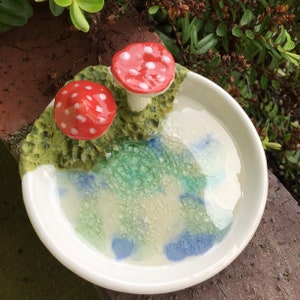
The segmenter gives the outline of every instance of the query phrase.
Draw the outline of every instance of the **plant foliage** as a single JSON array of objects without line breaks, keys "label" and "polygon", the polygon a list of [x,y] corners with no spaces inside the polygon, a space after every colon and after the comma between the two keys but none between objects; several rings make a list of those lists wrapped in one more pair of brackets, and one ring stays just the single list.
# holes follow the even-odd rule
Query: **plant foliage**
[{"label": "plant foliage", "polygon": [[281,179],[294,182],[295,193],[299,194],[300,162],[300,82],[299,78],[300,46],[300,0],[294,0],[285,1],[267,0],[258,1],[252,0],[221,0],[217,1],[201,0],[172,1],[166,0],[148,0],[147,5],[149,18],[153,21],[158,34],[178,61],[192,70],[205,76],[217,83],[230,93],[241,105],[252,120],[260,136],[268,158],[270,165]]},{"label": "plant foliage", "polygon": [[96,13],[100,11],[101,11],[104,6],[104,0],[49,0],[50,4],[52,2],[53,6],[64,8],[69,8],[69,10],[70,18],[74,26],[78,29],[84,32],[88,32],[90,28],[86,15],[86,13]]},{"label": "plant foliage", "polygon": [[31,5],[29,4],[27,0],[0,0],[0,33],[5,32],[11,28],[12,27],[25,25],[30,17],[32,16],[33,12]]},{"label": "plant foliage", "polygon": [[[68,9],[71,21],[74,26],[79,30],[84,32],[88,32],[90,28],[88,20],[90,14],[96,13],[102,10],[104,6],[104,0],[35,0],[35,2],[42,2],[49,1],[49,8],[51,12],[54,16],[58,16],[62,14],[65,9]],[[0,33],[4,32],[8,30],[14,26],[21,26],[26,24],[28,20],[33,14],[33,10],[28,0],[0,0]]]}]

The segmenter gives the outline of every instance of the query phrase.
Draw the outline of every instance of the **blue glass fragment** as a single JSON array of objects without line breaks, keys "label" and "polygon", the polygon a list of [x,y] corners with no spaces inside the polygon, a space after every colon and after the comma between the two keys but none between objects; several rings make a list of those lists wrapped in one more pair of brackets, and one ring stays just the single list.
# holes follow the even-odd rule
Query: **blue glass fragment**
[{"label": "blue glass fragment", "polygon": [[199,255],[204,253],[212,247],[214,243],[215,236],[211,234],[195,234],[187,231],[180,234],[175,241],[168,243],[165,247],[165,253],[168,259],[172,261],[179,261],[189,256]]},{"label": "blue glass fragment", "polygon": [[116,257],[116,259],[120,260],[124,259],[128,257],[132,254],[133,248],[133,241],[128,239],[125,237],[115,237],[112,241],[112,249]]}]

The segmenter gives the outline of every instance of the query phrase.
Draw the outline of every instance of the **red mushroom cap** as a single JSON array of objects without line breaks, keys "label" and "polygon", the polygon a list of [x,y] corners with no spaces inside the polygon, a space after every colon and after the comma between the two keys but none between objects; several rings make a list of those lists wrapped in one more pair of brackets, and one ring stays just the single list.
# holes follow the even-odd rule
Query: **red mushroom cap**
[{"label": "red mushroom cap", "polygon": [[174,79],[175,71],[175,62],[171,53],[161,44],[153,42],[146,42],[144,43],[134,43],[129,45],[114,55],[112,61],[111,72],[119,83],[126,89],[131,92],[138,94],[153,94],[162,92],[167,89]]},{"label": "red mushroom cap", "polygon": [[60,89],[56,95],[54,105],[54,116],[56,124],[65,135],[80,140],[87,140],[97,138],[105,133],[112,123],[116,114],[116,104],[112,93],[108,88],[100,84],[91,81],[83,80],[78,80],[70,83]]}]

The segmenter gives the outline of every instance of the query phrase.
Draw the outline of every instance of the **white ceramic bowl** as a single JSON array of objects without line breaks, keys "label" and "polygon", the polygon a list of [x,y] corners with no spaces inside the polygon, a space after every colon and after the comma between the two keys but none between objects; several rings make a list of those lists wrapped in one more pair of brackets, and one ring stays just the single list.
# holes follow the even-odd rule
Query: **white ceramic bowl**
[{"label": "white ceramic bowl", "polygon": [[151,266],[130,263],[116,260],[102,254],[79,237],[63,212],[58,200],[51,187],[53,183],[53,169],[49,166],[41,166],[36,170],[25,174],[22,179],[23,196],[27,212],[33,225],[41,240],[54,256],[65,266],[83,278],[97,285],[124,292],[147,294],[165,293],[185,288],[202,282],[213,276],[225,268],[242,252],[253,236],[259,224],[263,214],[267,196],[267,168],[265,156],[260,140],[253,125],[245,113],[232,97],[221,88],[209,80],[195,73],[189,72],[181,87],[180,95],[189,97],[200,103],[203,108],[210,113],[224,125],[237,146],[241,162],[243,175],[241,181],[241,187],[242,195],[237,205],[233,222],[229,231],[223,240],[204,254],[190,257],[180,261],[161,265]]}]

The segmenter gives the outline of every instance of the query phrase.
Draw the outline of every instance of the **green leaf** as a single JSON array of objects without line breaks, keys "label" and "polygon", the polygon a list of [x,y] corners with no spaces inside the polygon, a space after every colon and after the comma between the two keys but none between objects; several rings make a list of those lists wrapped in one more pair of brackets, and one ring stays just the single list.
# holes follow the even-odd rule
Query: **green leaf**
[{"label": "green leaf", "polygon": [[177,45],[176,44],[175,40],[171,38],[167,35],[162,32],[158,31],[156,31],[160,38],[163,42],[168,50],[172,53],[176,60],[179,61],[181,60],[181,52]]},{"label": "green leaf", "polygon": [[203,54],[207,52],[208,50],[212,48],[216,45],[218,41],[214,33],[210,33],[198,42],[197,49],[198,47],[197,52],[198,50],[199,54]]},{"label": "green leaf", "polygon": [[249,78],[249,84],[252,85],[254,84],[257,79],[257,73],[255,68],[251,67],[250,70],[248,80]]},{"label": "green leaf", "polygon": [[229,45],[228,36],[226,35],[221,38],[222,44],[223,47],[226,52],[229,52]]},{"label": "green leaf", "polygon": [[[267,134],[262,141],[262,144],[265,150],[268,149],[277,150],[281,150],[282,148],[281,144],[274,142],[270,142],[269,136]],[[266,132],[268,132],[269,128],[268,124],[266,129],[265,127]]]},{"label": "green leaf", "polygon": [[232,19],[232,23],[235,23],[237,18],[237,10],[235,9],[231,9]]},{"label": "green leaf", "polygon": [[213,58],[210,62],[210,67],[214,68],[218,66],[219,66],[219,65],[221,61],[221,60],[220,56],[217,56]]},{"label": "green leaf", "polygon": [[63,7],[67,7],[71,5],[72,4],[72,0],[54,0],[54,2],[58,5]]},{"label": "green leaf", "polygon": [[267,135],[262,141],[263,148],[266,150],[267,149],[267,145],[269,142],[269,138]]},{"label": "green leaf", "polygon": [[274,105],[271,110],[270,109],[269,115],[271,118],[275,118],[278,114],[278,109],[279,111],[278,105]]},{"label": "green leaf", "polygon": [[73,24],[77,29],[82,31],[84,32],[88,32],[90,27],[84,15],[84,14],[79,7],[76,2],[73,2],[71,6],[70,7],[70,17]]},{"label": "green leaf", "polygon": [[232,32],[233,36],[238,37],[239,37],[243,36],[243,32],[239,26],[237,25],[236,25],[232,28]]},{"label": "green leaf", "polygon": [[294,164],[298,164],[300,161],[300,150],[295,151],[297,152],[293,151],[289,151],[287,154],[287,160],[292,163]]},{"label": "green leaf", "polygon": [[298,120],[297,120],[293,122],[291,122],[291,126],[295,128],[300,128],[300,125]]},{"label": "green leaf", "polygon": [[198,31],[196,32],[199,32],[203,25],[203,20],[198,19],[200,18],[194,17],[192,21],[189,26],[190,30],[192,27],[196,27],[194,28]]},{"label": "green leaf", "polygon": [[260,52],[259,50],[259,55],[257,59],[257,64],[264,64],[265,62],[266,49],[264,47]]},{"label": "green leaf", "polygon": [[286,51],[283,47],[279,45],[277,49],[286,60],[292,63],[296,66],[299,67],[300,58],[300,54],[299,56],[298,54]]},{"label": "green leaf", "polygon": [[25,15],[16,15],[14,11],[7,11],[2,8],[0,4],[0,22],[3,24],[10,26],[21,26],[26,24],[28,20],[27,16]]},{"label": "green leaf", "polygon": [[27,0],[1,0],[0,3],[0,22],[8,26],[21,26],[26,24],[28,20],[32,15],[33,14],[33,10],[31,6]]},{"label": "green leaf", "polygon": [[262,89],[267,89],[268,85],[268,78],[266,74],[264,72],[261,77],[260,84]]},{"label": "green leaf", "polygon": [[96,13],[100,11],[104,6],[104,0],[77,0],[77,3],[80,8],[85,11],[91,13]]},{"label": "green leaf", "polygon": [[184,44],[188,42],[192,37],[192,32],[194,35],[196,31],[197,36],[203,24],[203,21],[198,19],[199,18],[194,17],[192,21],[190,23],[190,18],[188,15],[184,18],[181,18],[182,36],[181,34],[182,43]]},{"label": "green leaf", "polygon": [[261,24],[255,28],[259,31],[259,33],[263,34],[263,33],[268,26],[271,20],[271,16],[270,15],[266,15],[263,20]]},{"label": "green leaf", "polygon": [[290,35],[286,30],[285,34],[287,39],[287,41],[283,47],[284,50],[287,51],[293,50],[295,48],[295,44],[292,40]]},{"label": "green leaf", "polygon": [[274,150],[277,150],[278,151],[282,149],[282,145],[278,143],[274,142],[269,142],[266,144],[267,148]]},{"label": "green leaf", "polygon": [[240,23],[242,26],[247,25],[249,25],[251,22],[252,21],[255,19],[255,16],[251,10],[246,10],[246,11],[242,17],[241,21],[240,22]]},{"label": "green leaf", "polygon": [[227,33],[227,26],[225,22],[220,23],[217,27],[216,32],[217,36],[222,37],[226,35]]},{"label": "green leaf", "polygon": [[149,15],[149,18],[151,18],[157,22],[159,24],[163,24],[167,17],[167,12],[165,8],[161,7],[157,12],[157,13],[153,15]]},{"label": "green leaf", "polygon": [[255,36],[252,30],[246,30],[245,33],[248,38],[252,40],[256,37]]},{"label": "green leaf", "polygon": [[250,24],[250,22],[254,19],[254,15],[251,10],[247,9],[244,13],[240,21],[240,25],[243,26]]},{"label": "green leaf", "polygon": [[157,13],[159,11],[160,7],[159,5],[154,5],[152,6],[148,9],[148,13],[151,15],[153,15]]},{"label": "green leaf", "polygon": [[285,42],[286,38],[286,33],[285,35],[286,30],[285,30],[284,26],[280,26],[281,30],[279,35],[278,36],[275,41],[275,44],[283,44],[281,43]]},{"label": "green leaf", "polygon": [[219,7],[222,9],[224,6],[224,4],[222,0],[220,1],[218,1]]},{"label": "green leaf", "polygon": [[52,14],[56,17],[60,15],[61,15],[64,10],[64,7],[58,5],[53,1],[55,0],[49,0],[49,7]]},{"label": "green leaf", "polygon": [[300,55],[296,54],[297,53],[286,52],[286,56],[287,55],[293,58],[299,62],[300,62]]},{"label": "green leaf", "polygon": [[[28,0],[17,0],[19,1],[14,0],[15,3],[19,3],[20,7],[19,11],[20,9],[24,15],[25,13],[28,18],[32,17],[33,13],[33,9]],[[3,0],[2,1],[3,3]]]},{"label": "green leaf", "polygon": [[189,24],[189,15],[188,15],[184,18],[179,19],[181,20],[182,32],[181,39],[183,44],[184,44],[190,39]]},{"label": "green leaf", "polygon": [[261,37],[263,37],[267,40],[271,39],[274,35],[274,32],[272,31],[268,31]]},{"label": "green leaf", "polygon": [[279,90],[280,88],[280,82],[277,80],[272,80],[271,82],[272,86],[275,90]]},{"label": "green leaf", "polygon": [[[296,58],[293,57],[293,53],[287,52],[283,52],[282,55],[285,59],[293,64],[297,67],[299,67],[299,59],[298,57]],[[296,55],[295,53],[294,55]]]},{"label": "green leaf", "polygon": [[194,25],[191,30],[191,41],[190,45],[191,51],[193,54],[197,48],[198,38],[198,33]]}]

